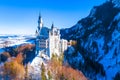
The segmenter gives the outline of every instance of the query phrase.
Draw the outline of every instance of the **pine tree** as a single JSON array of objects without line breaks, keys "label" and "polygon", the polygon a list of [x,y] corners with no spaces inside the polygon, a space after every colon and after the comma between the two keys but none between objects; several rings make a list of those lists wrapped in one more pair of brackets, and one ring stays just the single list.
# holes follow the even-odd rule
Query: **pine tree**
[{"label": "pine tree", "polygon": [[28,64],[26,64],[25,69],[25,80],[28,80],[29,79],[28,72]]},{"label": "pine tree", "polygon": [[48,76],[48,80],[51,80],[52,78],[51,72],[49,70],[47,74]]},{"label": "pine tree", "polygon": [[41,80],[47,80],[45,73],[45,67],[43,63],[42,62],[41,69]]}]

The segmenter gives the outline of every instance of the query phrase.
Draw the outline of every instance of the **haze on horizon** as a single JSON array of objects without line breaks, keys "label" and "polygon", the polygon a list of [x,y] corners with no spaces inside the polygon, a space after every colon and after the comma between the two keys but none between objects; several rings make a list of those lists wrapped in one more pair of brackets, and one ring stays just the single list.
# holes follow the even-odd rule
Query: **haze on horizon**
[{"label": "haze on horizon", "polygon": [[41,12],[41,14],[43,19],[44,25],[45,26],[50,28],[52,23],[54,23],[55,26],[59,28],[67,28],[71,27],[77,23],[80,19],[86,17],[89,13],[91,9],[95,6],[99,5],[105,2],[107,0],[75,0],[71,1],[67,0],[50,0],[52,1],[46,0],[11,0],[13,1],[7,0],[0,0],[0,34],[34,34],[36,29],[37,29],[37,24],[39,12]]}]

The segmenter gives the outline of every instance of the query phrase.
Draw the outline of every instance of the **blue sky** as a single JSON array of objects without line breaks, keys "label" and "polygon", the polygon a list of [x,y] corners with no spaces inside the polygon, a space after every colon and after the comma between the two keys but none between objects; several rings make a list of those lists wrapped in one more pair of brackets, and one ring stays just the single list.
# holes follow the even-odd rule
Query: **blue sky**
[{"label": "blue sky", "polygon": [[44,26],[51,27],[52,22],[54,22],[54,25],[59,28],[68,28],[76,24],[79,19],[86,17],[89,13],[93,6],[96,6],[101,4],[107,0],[0,0],[0,34],[34,34],[37,27],[37,24],[39,12],[41,12],[42,17],[44,22]]}]

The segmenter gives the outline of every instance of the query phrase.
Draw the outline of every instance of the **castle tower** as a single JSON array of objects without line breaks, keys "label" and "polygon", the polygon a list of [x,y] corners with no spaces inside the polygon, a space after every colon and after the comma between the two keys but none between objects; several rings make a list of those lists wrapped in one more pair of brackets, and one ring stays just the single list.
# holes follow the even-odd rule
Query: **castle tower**
[{"label": "castle tower", "polygon": [[39,14],[38,23],[38,34],[40,34],[40,32],[43,26],[43,21],[41,15],[42,14]]},{"label": "castle tower", "polygon": [[41,30],[43,26],[43,21],[41,15],[42,14],[39,14],[38,21],[38,27],[36,28],[38,28],[35,33],[36,37],[36,53],[37,55],[39,50],[40,44],[39,39]]},{"label": "castle tower", "polygon": [[35,36],[39,35],[38,34],[38,30],[35,31]]},{"label": "castle tower", "polygon": [[51,59],[53,53],[54,54],[58,54],[59,56],[58,52],[59,54],[59,49],[60,37],[59,28],[58,30],[55,26],[54,28],[54,24],[52,24],[51,29],[49,31],[49,55]]},{"label": "castle tower", "polygon": [[54,23],[52,23],[51,30],[54,28]]}]

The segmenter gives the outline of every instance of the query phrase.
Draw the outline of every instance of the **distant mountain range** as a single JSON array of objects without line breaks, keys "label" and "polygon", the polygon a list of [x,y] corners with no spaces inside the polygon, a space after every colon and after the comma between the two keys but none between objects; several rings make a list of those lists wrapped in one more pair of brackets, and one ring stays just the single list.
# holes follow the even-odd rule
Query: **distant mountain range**
[{"label": "distant mountain range", "polygon": [[[73,26],[73,27],[65,29],[61,29],[61,38],[63,38],[69,40],[76,40],[77,42],[77,47],[75,47],[75,52],[74,50],[72,54],[70,57],[69,50],[72,48],[69,48],[68,52],[66,52],[65,56],[66,60],[73,68],[81,70],[90,80],[116,80],[120,79],[120,1],[118,0],[109,0],[102,4],[103,5],[93,7],[93,8],[88,16],[78,21],[78,23]],[[82,58],[80,60],[79,58],[81,57]],[[81,60],[82,59],[83,61],[82,63]],[[77,61],[79,62],[76,62]]]}]

